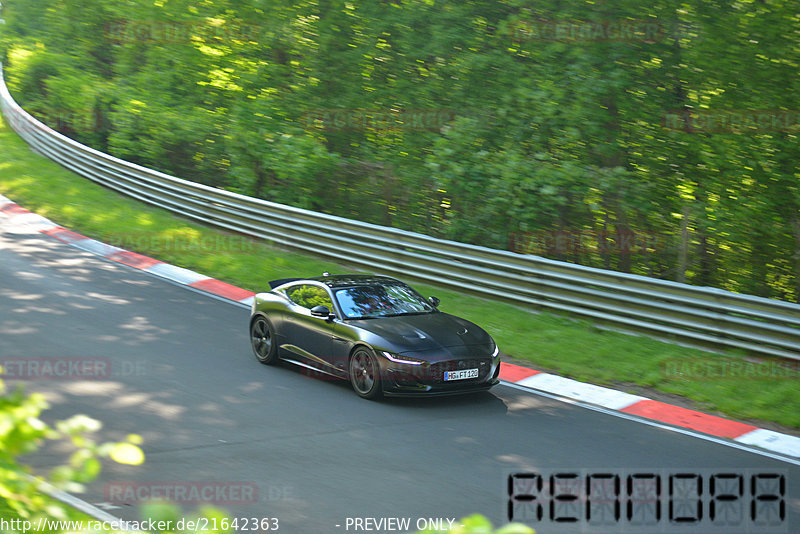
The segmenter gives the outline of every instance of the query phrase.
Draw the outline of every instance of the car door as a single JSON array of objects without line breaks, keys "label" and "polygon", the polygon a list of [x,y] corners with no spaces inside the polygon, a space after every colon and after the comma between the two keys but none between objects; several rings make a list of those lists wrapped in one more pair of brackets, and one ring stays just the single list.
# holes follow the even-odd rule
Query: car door
[{"label": "car door", "polygon": [[286,341],[283,348],[291,352],[303,362],[327,372],[333,372],[332,344],[334,327],[333,322],[323,317],[319,317],[311,315],[311,308],[320,305],[327,306],[329,310],[334,310],[329,292],[324,286],[306,283],[300,283],[289,287],[284,292],[292,303],[283,325],[283,329],[286,335]]}]

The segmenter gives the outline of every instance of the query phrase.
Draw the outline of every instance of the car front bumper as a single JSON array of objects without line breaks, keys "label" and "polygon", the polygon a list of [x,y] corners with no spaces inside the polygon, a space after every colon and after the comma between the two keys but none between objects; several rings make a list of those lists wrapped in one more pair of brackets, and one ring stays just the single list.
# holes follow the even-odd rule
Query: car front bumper
[{"label": "car front bumper", "polygon": [[386,396],[439,396],[454,395],[485,391],[499,383],[500,362],[496,361],[480,378],[446,382],[439,380],[431,380],[428,376],[420,377],[406,368],[397,368],[393,366],[387,366],[382,372],[383,391]]},{"label": "car front bumper", "polygon": [[406,386],[401,386],[390,389],[384,388],[384,395],[388,397],[419,397],[459,395],[487,391],[491,388],[499,383],[499,380],[492,380],[492,381],[463,388],[443,389],[439,389],[429,386],[421,386],[417,388]]}]

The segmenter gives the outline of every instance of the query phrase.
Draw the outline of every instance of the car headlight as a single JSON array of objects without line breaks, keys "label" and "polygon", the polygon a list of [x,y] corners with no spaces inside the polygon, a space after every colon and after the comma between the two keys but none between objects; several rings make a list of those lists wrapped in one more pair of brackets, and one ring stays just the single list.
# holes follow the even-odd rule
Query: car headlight
[{"label": "car headlight", "polygon": [[495,342],[494,344],[494,349],[492,353],[492,358],[496,358],[499,354],[499,348]]},{"label": "car headlight", "polygon": [[389,360],[395,363],[398,363],[410,365],[422,365],[425,361],[412,358],[407,356],[403,356],[385,351],[381,353]]}]

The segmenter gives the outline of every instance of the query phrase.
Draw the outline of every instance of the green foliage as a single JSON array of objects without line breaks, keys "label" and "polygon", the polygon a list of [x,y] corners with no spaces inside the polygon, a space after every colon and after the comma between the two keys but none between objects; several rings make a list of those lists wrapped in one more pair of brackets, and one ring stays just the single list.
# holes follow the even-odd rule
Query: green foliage
[{"label": "green foliage", "polygon": [[[145,460],[140,448],[141,438],[131,434],[125,442],[97,444],[90,436],[101,428],[100,422],[79,414],[50,426],[39,417],[48,406],[42,394],[26,394],[21,387],[9,393],[4,383],[0,380],[0,515],[8,522],[18,520],[22,530],[23,520],[37,526],[40,518],[48,519],[50,528],[40,532],[61,532],[53,530],[56,521],[64,521],[61,526],[72,533],[81,524],[80,532],[97,525],[96,531],[109,532],[110,523],[100,528],[100,522],[82,514],[50,496],[45,490],[47,486],[73,493],[81,493],[83,485],[95,479],[101,470],[101,459],[107,457],[119,463],[138,465]],[[227,533],[236,531],[226,513],[216,508],[202,507],[190,515],[171,503],[153,502],[142,506],[141,515],[149,521],[164,521],[171,528],[162,532],[191,533],[197,530],[196,525],[203,524],[210,533]],[[64,442],[72,449],[68,463],[54,467],[48,477],[34,474],[32,469],[19,461],[22,456],[36,452],[47,440]]]},{"label": "green foliage", "polygon": [[[535,534],[535,530],[520,523],[511,523],[499,528],[494,529],[490,521],[479,513],[466,517],[457,522],[458,524],[451,529],[447,531],[451,534]],[[430,530],[421,531],[417,534],[434,534],[440,530]]]},{"label": "green foliage", "polygon": [[[225,0],[202,4],[68,0],[57,3],[12,0],[4,6],[0,43],[9,55],[11,85],[21,103],[68,135],[126,159],[186,178],[269,200],[487,246],[510,247],[517,236],[566,234],[588,237],[593,247],[526,250],[561,260],[795,301],[800,299],[800,190],[797,167],[797,123],[784,128],[694,129],[666,117],[686,112],[782,110],[797,114],[800,53],[793,38],[798,18],[789,1],[718,3],[701,10],[674,0],[616,2],[613,6],[549,0],[532,5],[514,0],[483,2],[405,0],[401,2],[342,1],[281,3]],[[658,31],[622,39],[552,38],[529,30],[538,20],[587,25],[641,20]],[[627,250],[604,247],[606,237],[622,234],[644,236],[650,245]],[[396,120],[401,112],[436,120]]]},{"label": "green foliage", "polygon": [[294,302],[306,308],[311,309],[320,305],[328,307],[329,311],[333,309],[332,303],[326,291],[322,288],[310,285],[304,285],[291,291],[287,296]]},{"label": "green foliage", "polygon": [[[76,0],[55,3],[12,0],[4,5],[0,44],[8,52],[14,92],[21,103],[65,133],[113,154],[181,177],[278,202],[492,247],[511,247],[517,236],[566,234],[586,237],[593,247],[527,250],[556,259],[789,300],[800,300],[800,190],[797,167],[797,127],[712,131],[691,129],[664,117],[690,111],[798,110],[797,68],[800,52],[793,38],[797,20],[790,1],[717,3],[701,10],[674,0],[616,2],[613,6],[548,0],[533,5],[515,0],[469,2],[410,0],[395,2],[344,1],[291,3],[221,0],[212,3]],[[540,21],[586,25],[640,21],[657,30],[617,39],[556,38],[531,30]],[[604,246],[608,235],[643,235],[649,245],[622,251]],[[415,114],[436,120],[397,119]]]},{"label": "green foliage", "polygon": [[[745,356],[736,353],[723,357],[647,338],[600,330],[587,323],[545,313],[522,313],[519,307],[432,287],[416,286],[425,295],[436,295],[442,299],[441,309],[464,317],[486,327],[497,341],[503,353],[538,368],[581,380],[638,393],[636,385],[678,395],[696,402],[695,408],[742,419],[760,419],[800,429],[800,412],[796,408],[799,384],[797,380],[777,380],[766,377],[736,376],[720,380],[682,379],[665,375],[664,366],[676,361],[713,359],[739,361]],[[24,206],[82,234],[214,277],[252,291],[263,291],[268,281],[292,275],[316,275],[323,272],[351,272],[354,267],[274,248],[267,243],[246,241],[180,218],[161,210],[120,195],[72,173],[55,163],[32,152],[18,136],[6,130],[0,119],[0,191]],[[171,243],[230,243],[230,247],[175,246]]]},{"label": "green foliage", "polygon": [[[101,470],[100,458],[109,456],[122,463],[136,464],[142,462],[142,453],[136,444],[139,440],[138,436],[131,435],[126,442],[97,444],[90,435],[100,429],[100,423],[81,414],[48,426],[40,417],[41,413],[48,405],[41,394],[25,394],[21,388],[8,392],[4,383],[0,380],[0,497],[5,505],[0,510],[7,519],[11,517],[34,521],[41,517],[53,519],[74,519],[74,512],[68,507],[50,497],[40,489],[41,485],[48,483],[63,491],[80,492],[84,484],[94,479]],[[37,451],[46,440],[66,442],[72,450],[68,463],[53,468],[49,477],[34,474],[31,468],[19,462],[21,457]]]},{"label": "green foliage", "polygon": [[188,514],[177,505],[164,501],[155,501],[141,506],[141,517],[146,518],[148,523],[159,524],[167,527],[159,530],[159,534],[168,534],[195,533],[201,531],[206,531],[212,534],[234,534],[241,530],[256,530],[258,526],[248,523],[243,529],[238,520],[233,519],[223,510],[209,506],[204,506],[192,513]]}]

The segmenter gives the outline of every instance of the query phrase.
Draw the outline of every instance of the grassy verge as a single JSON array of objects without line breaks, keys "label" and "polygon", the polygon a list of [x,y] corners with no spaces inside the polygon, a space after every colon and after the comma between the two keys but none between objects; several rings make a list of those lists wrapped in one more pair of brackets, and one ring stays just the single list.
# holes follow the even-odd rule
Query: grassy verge
[{"label": "grassy verge", "polygon": [[[485,327],[496,338],[503,353],[538,368],[582,380],[648,395],[664,395],[670,401],[733,418],[759,423],[768,422],[800,430],[800,383],[795,369],[793,377],[763,377],[759,373],[781,373],[778,362],[749,362],[736,352],[723,356],[645,338],[599,329],[590,324],[547,313],[529,313],[516,307],[442,289],[416,285],[427,294],[435,294],[442,299],[442,310],[459,314]],[[263,242],[252,242],[195,224],[115,193],[89,181],[30,151],[18,136],[0,123],[0,192],[29,209],[75,231],[217,278],[253,291],[263,290],[270,279],[350,270],[346,266],[274,248]]]}]

